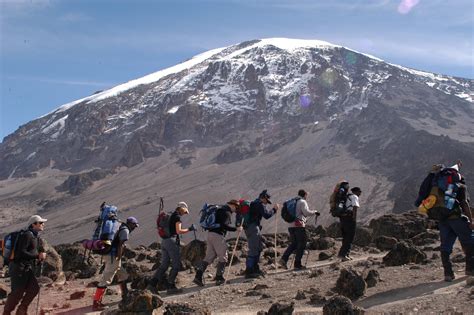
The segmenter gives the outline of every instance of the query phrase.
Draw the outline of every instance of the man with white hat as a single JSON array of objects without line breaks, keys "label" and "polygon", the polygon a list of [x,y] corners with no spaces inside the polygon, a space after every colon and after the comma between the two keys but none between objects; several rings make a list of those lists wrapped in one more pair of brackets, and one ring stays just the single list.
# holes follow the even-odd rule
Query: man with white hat
[{"label": "man with white hat", "polygon": [[25,315],[28,314],[28,308],[40,290],[35,274],[36,265],[37,261],[44,261],[46,256],[39,237],[39,232],[44,231],[44,224],[47,220],[38,215],[34,215],[29,218],[27,225],[27,229],[19,231],[13,251],[14,255],[9,264],[9,270],[11,281],[11,293],[9,294],[4,308],[3,315],[10,315],[19,302],[20,304],[15,314]]},{"label": "man with white hat", "polygon": [[184,202],[179,202],[174,212],[170,215],[169,222],[169,237],[162,237],[161,246],[161,262],[160,266],[155,273],[150,281],[148,288],[152,291],[156,291],[157,284],[162,282],[169,267],[171,264],[171,270],[168,277],[168,286],[167,293],[170,294],[182,292],[182,290],[177,288],[175,284],[176,278],[181,265],[180,252],[180,240],[179,235],[187,233],[195,230],[195,226],[193,224],[187,229],[183,229],[181,219],[183,215],[189,214],[189,210],[187,204]]}]

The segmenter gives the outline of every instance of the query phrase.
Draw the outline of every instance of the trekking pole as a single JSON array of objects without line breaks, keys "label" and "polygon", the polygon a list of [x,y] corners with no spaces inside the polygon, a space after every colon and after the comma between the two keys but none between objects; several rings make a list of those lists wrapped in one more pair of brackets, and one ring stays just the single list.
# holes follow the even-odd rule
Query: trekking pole
[{"label": "trekking pole", "polygon": [[305,264],[305,268],[307,265],[309,257],[309,252],[310,254],[309,250],[306,250],[307,254]]},{"label": "trekking pole", "polygon": [[[39,286],[37,298],[36,315],[40,314],[39,313],[40,298],[41,286],[42,285],[37,285]],[[39,276],[41,277],[43,269],[43,262],[40,262],[40,267]]]},{"label": "trekking pole", "polygon": [[275,249],[274,247],[275,253],[275,269],[276,273],[278,271],[277,254],[277,235],[278,223],[278,219],[276,215],[275,217]]},{"label": "trekking pole", "polygon": [[193,229],[194,234],[194,238],[195,242],[197,239],[196,235],[196,231],[194,230]]},{"label": "trekking pole", "polygon": [[[233,259],[235,255],[236,250],[240,236],[240,235],[242,231],[239,231],[239,233],[237,235],[236,241],[233,249],[231,257],[227,271],[226,276],[224,281],[224,285],[227,283],[228,277],[230,273],[230,270],[232,265]],[[244,220],[245,219],[242,219],[241,226],[243,226]]]}]

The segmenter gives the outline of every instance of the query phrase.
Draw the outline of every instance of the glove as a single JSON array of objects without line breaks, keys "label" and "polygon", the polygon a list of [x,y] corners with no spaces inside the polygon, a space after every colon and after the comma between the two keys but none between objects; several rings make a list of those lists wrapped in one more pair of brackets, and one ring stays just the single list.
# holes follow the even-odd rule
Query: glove
[{"label": "glove", "polygon": [[196,229],[195,225],[194,224],[190,224],[192,225],[187,229],[190,231],[195,231]]}]

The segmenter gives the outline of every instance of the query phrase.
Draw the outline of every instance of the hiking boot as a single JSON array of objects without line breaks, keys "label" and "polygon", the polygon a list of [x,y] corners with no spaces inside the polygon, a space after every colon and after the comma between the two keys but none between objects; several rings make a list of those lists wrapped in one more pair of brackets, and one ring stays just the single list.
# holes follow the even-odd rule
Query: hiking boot
[{"label": "hiking boot", "polygon": [[215,277],[216,285],[219,286],[225,283],[225,280],[223,276],[222,275],[218,275]]},{"label": "hiking boot", "polygon": [[452,282],[455,278],[455,276],[453,275],[445,275],[444,280],[446,282]]},{"label": "hiking boot", "polygon": [[203,287],[205,285],[203,281],[203,272],[199,270],[197,270],[195,277],[193,280],[193,284],[194,283],[199,286]]},{"label": "hiking boot", "polygon": [[175,287],[177,286],[173,284],[170,284],[167,290],[167,294],[175,294],[182,293],[183,291],[183,289]]},{"label": "hiking boot", "polygon": [[98,301],[94,301],[93,303],[92,310],[95,311],[102,311],[108,308],[108,306],[103,304],[102,302]]},{"label": "hiking boot", "polygon": [[344,262],[352,260],[352,258],[347,255],[342,257],[341,256],[341,261]]},{"label": "hiking boot", "polygon": [[302,265],[295,265],[294,268],[294,270],[298,271],[299,270],[303,270],[307,269],[307,267]]},{"label": "hiking boot", "polygon": [[283,268],[283,269],[288,270],[287,261],[282,258],[278,261],[278,265]]}]

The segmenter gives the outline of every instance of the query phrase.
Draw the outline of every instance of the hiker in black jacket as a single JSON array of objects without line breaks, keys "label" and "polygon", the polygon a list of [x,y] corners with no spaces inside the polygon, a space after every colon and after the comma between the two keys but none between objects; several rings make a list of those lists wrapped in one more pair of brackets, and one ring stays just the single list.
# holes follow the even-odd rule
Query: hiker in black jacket
[{"label": "hiker in black jacket", "polygon": [[223,275],[228,260],[227,243],[225,239],[226,233],[229,231],[241,231],[243,227],[235,227],[231,226],[231,221],[232,212],[236,212],[239,206],[238,200],[232,199],[225,205],[217,207],[215,221],[220,227],[208,229],[206,253],[204,260],[199,264],[193,282],[200,286],[204,286],[203,279],[203,275],[209,264],[211,264],[217,257],[218,261],[215,279],[217,285],[222,285],[225,281]]},{"label": "hiker in black jacket", "polygon": [[38,215],[32,215],[28,221],[28,229],[18,236],[17,244],[14,251],[14,259],[9,264],[9,270],[11,281],[11,293],[9,294],[4,308],[3,315],[10,315],[19,302],[20,304],[15,314],[24,315],[28,314],[28,308],[40,290],[35,273],[37,265],[37,261],[42,261],[46,259],[46,254],[42,248],[40,239],[38,233],[44,230],[44,224],[47,220],[42,218]]}]

